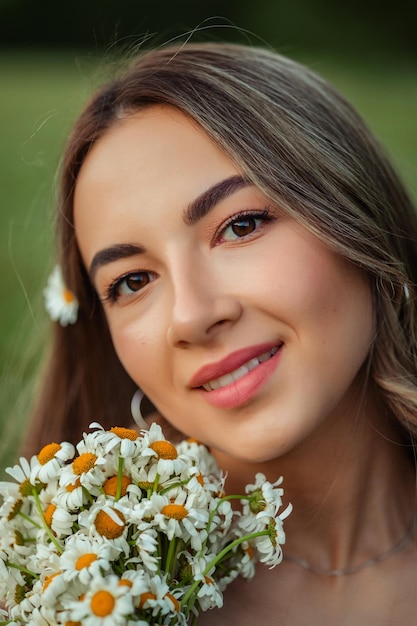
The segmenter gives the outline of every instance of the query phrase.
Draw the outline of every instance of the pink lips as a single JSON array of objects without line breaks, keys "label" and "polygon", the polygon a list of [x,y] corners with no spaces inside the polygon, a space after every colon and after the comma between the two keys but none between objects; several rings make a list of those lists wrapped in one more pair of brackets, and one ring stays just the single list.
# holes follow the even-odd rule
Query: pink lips
[{"label": "pink lips", "polygon": [[[281,353],[282,344],[260,344],[239,350],[230,354],[219,362],[206,365],[199,369],[192,377],[189,384],[191,388],[197,389],[208,403],[220,408],[233,408],[248,402],[271,376],[277,366]],[[252,359],[260,356],[274,349],[278,348],[277,352],[269,359],[261,363],[238,380],[223,387],[209,391],[202,389],[202,385],[234,371]]]}]

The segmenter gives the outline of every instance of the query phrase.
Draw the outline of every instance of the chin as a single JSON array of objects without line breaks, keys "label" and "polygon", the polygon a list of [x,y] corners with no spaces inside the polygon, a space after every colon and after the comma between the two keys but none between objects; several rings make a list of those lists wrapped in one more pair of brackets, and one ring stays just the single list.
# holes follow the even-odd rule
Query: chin
[{"label": "chin", "polygon": [[252,445],[246,446],[240,446],[239,448],[225,449],[224,452],[237,460],[249,463],[257,464],[270,462],[282,456],[287,451],[282,449],[284,448],[278,446],[273,448],[268,445],[262,444],[262,442],[253,442]]}]

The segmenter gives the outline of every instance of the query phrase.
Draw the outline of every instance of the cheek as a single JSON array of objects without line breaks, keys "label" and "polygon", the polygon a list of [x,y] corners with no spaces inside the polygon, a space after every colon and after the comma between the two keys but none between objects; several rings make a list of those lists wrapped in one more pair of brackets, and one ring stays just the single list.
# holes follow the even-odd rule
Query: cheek
[{"label": "cheek", "polygon": [[319,255],[287,249],[280,254],[275,253],[260,255],[249,263],[243,279],[239,279],[241,291],[245,290],[253,302],[265,308],[267,312],[278,317],[283,322],[291,326],[303,323],[317,321],[323,326],[336,315],[344,297],[344,288],[339,276],[335,276],[329,263]]},{"label": "cheek", "polygon": [[110,331],[113,343],[117,354],[123,366],[132,379],[139,385],[142,380],[146,378],[147,372],[154,371],[152,363],[156,360],[161,360],[155,338],[156,329],[146,324],[137,321],[126,323],[109,323]]}]

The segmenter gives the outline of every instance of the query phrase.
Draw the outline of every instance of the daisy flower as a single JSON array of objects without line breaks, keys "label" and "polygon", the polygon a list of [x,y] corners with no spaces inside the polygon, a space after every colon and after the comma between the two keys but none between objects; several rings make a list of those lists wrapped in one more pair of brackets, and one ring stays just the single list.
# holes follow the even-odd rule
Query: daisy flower
[{"label": "daisy flower", "polygon": [[220,473],[218,465],[215,459],[206,446],[194,439],[189,438],[180,442],[176,446],[179,454],[184,454],[193,460],[195,465],[199,468],[200,472],[207,476],[212,475],[217,475]]},{"label": "daisy flower", "polygon": [[[10,606],[9,611],[9,616],[19,624],[31,624],[31,618],[35,609],[41,605],[41,594],[36,589],[36,583],[33,590],[33,591],[24,597],[23,598],[16,598],[20,593],[20,587],[19,591],[16,589],[13,606]],[[16,603],[16,599],[20,600]]]},{"label": "daisy flower", "polygon": [[186,541],[190,540],[192,547],[196,550],[200,550],[203,542],[207,536],[206,528],[209,516],[207,509],[200,509],[194,506],[194,495],[183,492],[174,499],[171,499],[165,496],[154,494],[150,496],[158,510],[154,518],[153,523],[157,528],[165,533],[170,541],[175,537],[183,538]]},{"label": "daisy flower", "polygon": [[204,611],[215,607],[220,608],[223,606],[223,595],[218,585],[214,579],[207,575],[204,576],[202,584],[199,588],[197,596],[200,606],[200,608]]},{"label": "daisy flower", "polygon": [[[161,427],[155,424],[139,434],[134,430],[117,426],[106,432],[98,423],[92,423],[93,432],[85,433],[75,448],[69,443],[50,443],[29,461],[24,459],[7,471],[15,482],[0,482],[0,602],[5,602],[4,622],[17,626],[148,626],[185,626],[202,611],[222,606],[224,589],[238,576],[253,577],[255,559],[273,567],[282,559],[281,545],[285,540],[282,522],[292,507],[281,512],[281,479],[271,484],[259,473],[253,484],[247,486],[246,495],[225,495],[225,479],[207,448],[191,440],[177,446],[165,439]],[[235,511],[230,503],[241,499],[241,511]]]},{"label": "daisy flower", "polygon": [[250,542],[244,542],[241,546],[242,555],[240,557],[236,562],[237,573],[241,576],[246,579],[250,579],[254,577],[255,573],[255,564],[256,566],[255,552]]},{"label": "daisy flower", "polygon": [[121,551],[107,543],[102,539],[98,537],[93,539],[83,536],[73,535],[66,541],[64,553],[60,557],[59,566],[63,573],[66,580],[69,581],[78,578],[82,584],[88,584],[91,578],[101,573],[110,571],[111,566],[111,562],[117,558]]},{"label": "daisy flower", "polygon": [[30,475],[30,481],[33,485],[37,481],[43,483],[47,483],[58,478],[59,475],[64,464],[74,456],[75,448],[71,443],[67,442],[57,443],[53,442],[44,446],[38,454],[37,459],[38,463],[33,464]]},{"label": "daisy flower", "polygon": [[255,538],[253,541],[257,551],[260,556],[260,562],[270,565],[272,569],[281,562],[283,557],[281,544],[285,543],[285,534],[281,525],[274,518],[270,518],[267,527],[268,535]]},{"label": "daisy flower", "polygon": [[71,514],[66,510],[53,503],[49,503],[43,513],[47,525],[58,538],[71,535],[73,525],[77,518],[76,514]]},{"label": "daisy flower", "polygon": [[278,511],[282,504],[283,488],[276,488],[283,483],[283,478],[281,477],[273,483],[270,483],[262,473],[257,473],[255,477],[255,483],[247,485],[245,489],[246,493],[251,497],[248,500],[243,502],[243,514],[247,514],[247,508],[249,507],[251,513],[257,514],[261,511],[267,511],[270,515],[274,515]]},{"label": "daisy flower", "polygon": [[176,447],[164,437],[161,427],[157,423],[152,423],[149,431],[143,431],[143,447],[141,453],[141,458],[145,461],[151,457],[155,457],[156,469],[162,480],[175,474],[180,474],[186,468],[188,461],[184,455],[179,456]]},{"label": "daisy flower", "polygon": [[116,453],[123,458],[137,456],[140,452],[143,444],[142,441],[141,436],[136,430],[123,427],[116,426],[106,430],[99,424],[97,422],[93,422],[90,426],[90,428],[97,427],[96,436],[97,434],[96,440],[99,445],[102,445],[106,454],[112,451]]},{"label": "daisy flower", "polygon": [[158,552],[158,538],[156,530],[151,528],[148,528],[138,533],[132,539],[135,543],[139,555],[132,557],[126,561],[127,564],[134,563],[142,563],[148,571],[157,571],[159,566],[160,558]]},{"label": "daisy flower", "polygon": [[[42,586],[41,592],[42,598],[42,606],[47,607],[52,607],[56,606],[58,597],[67,589],[67,582],[61,570],[52,572],[46,572],[38,584]],[[33,589],[36,590],[36,585]]]},{"label": "daisy flower", "polygon": [[105,497],[101,496],[96,501],[89,510],[82,511],[78,517],[78,523],[80,527],[80,532],[94,538],[97,537],[103,538],[108,543],[119,551],[129,555],[130,548],[126,538],[129,528],[125,513],[118,502],[108,502]]},{"label": "daisy flower", "polygon": [[31,486],[30,479],[33,472],[36,472],[36,468],[39,468],[40,464],[36,456],[34,456],[30,459],[30,463],[24,456],[19,459],[19,463],[11,467],[6,468],[5,471],[19,484],[21,493],[24,491],[22,495],[26,495],[27,488]]},{"label": "daisy flower", "polygon": [[87,496],[85,493],[79,477],[78,477],[73,485],[70,483],[64,487],[62,487],[58,490],[53,498],[53,502],[59,506],[70,511],[80,509],[87,501]]},{"label": "daisy flower", "polygon": [[84,442],[80,442],[77,446],[78,456],[76,456],[72,462],[61,469],[59,482],[61,487],[65,487],[69,485],[76,485],[78,480],[82,486],[86,488],[88,491],[92,491],[103,483],[107,471],[117,471],[110,459],[103,456],[97,448],[91,448],[84,445]]},{"label": "daisy flower", "polygon": [[61,326],[66,326],[69,324],[73,324],[77,321],[78,313],[78,302],[75,296],[65,285],[62,274],[61,268],[57,265],[53,270],[48,279],[47,285],[43,291],[46,310],[53,321],[59,322]]},{"label": "daisy flower", "polygon": [[[141,609],[150,610],[153,617],[160,615],[169,615],[176,618],[180,608],[178,600],[175,595],[171,592],[165,576],[153,575],[147,578],[147,590],[142,593],[139,599],[139,603],[137,608]],[[170,619],[164,622],[170,624]]]},{"label": "daisy flower", "polygon": [[214,554],[206,554],[204,557],[200,556],[194,557],[194,558],[187,554],[187,559],[191,568],[192,575],[192,579],[196,581],[200,581],[197,596],[200,606],[203,611],[216,607],[221,608],[223,605],[223,595],[218,585],[214,579],[214,567],[208,566],[215,556]]},{"label": "daisy flower", "polygon": [[36,546],[36,552],[31,554],[27,560],[27,568],[31,571],[51,574],[60,570],[59,561],[59,555],[56,550],[54,545],[49,542],[43,542],[38,538]]},{"label": "daisy flower", "polygon": [[125,585],[119,585],[119,578],[113,574],[106,577],[95,576],[90,582],[88,590],[83,599],[77,602],[69,603],[69,621],[74,622],[80,622],[85,626],[125,626],[128,616],[132,614],[134,610],[132,599],[129,591],[129,587]]}]

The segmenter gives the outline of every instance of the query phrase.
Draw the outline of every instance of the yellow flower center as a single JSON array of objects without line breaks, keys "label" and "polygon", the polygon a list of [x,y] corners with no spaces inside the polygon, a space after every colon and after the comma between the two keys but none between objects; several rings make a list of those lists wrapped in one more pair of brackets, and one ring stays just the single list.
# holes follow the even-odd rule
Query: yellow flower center
[{"label": "yellow flower center", "polygon": [[82,570],[82,569],[90,566],[93,562],[97,560],[97,554],[91,553],[86,553],[78,558],[76,562],[75,566],[77,570]]},{"label": "yellow flower center", "polygon": [[155,451],[159,457],[163,459],[172,460],[176,459],[178,455],[175,446],[169,442],[164,440],[151,443],[149,447]]},{"label": "yellow flower center", "polygon": [[244,550],[245,553],[248,554],[249,557],[252,561],[254,558],[254,551],[251,545],[252,544],[248,544],[248,545]]},{"label": "yellow flower center", "polygon": [[14,600],[16,604],[20,604],[26,597],[27,588],[26,585],[21,585],[17,584],[15,587],[14,592]]},{"label": "yellow flower center", "polygon": [[66,491],[70,493],[74,491],[81,486],[81,483],[80,478],[77,478],[74,484],[68,484],[66,487]]},{"label": "yellow flower center", "polygon": [[110,432],[118,436],[119,438],[124,439],[128,439],[134,441],[139,437],[139,435],[134,429],[130,429],[122,427],[117,427],[117,426],[110,429]]},{"label": "yellow flower center", "polygon": [[82,626],[81,622],[67,621],[65,624],[65,626]]},{"label": "yellow flower center", "polygon": [[61,445],[56,443],[50,443],[43,447],[37,456],[38,460],[41,465],[44,465],[54,458],[57,453],[61,450]]},{"label": "yellow flower center", "polygon": [[64,289],[62,293],[63,298],[65,302],[69,304],[73,303],[76,299],[73,293],[68,289]]},{"label": "yellow flower center", "polygon": [[32,485],[30,482],[29,478],[28,478],[22,482],[19,487],[19,491],[21,495],[25,497],[31,495],[32,493]]},{"label": "yellow flower center", "polygon": [[252,491],[250,495],[249,506],[250,509],[253,514],[256,514],[266,509],[266,503],[261,488],[259,488],[253,491]]},{"label": "yellow flower center", "polygon": [[133,587],[133,584],[131,580],[127,579],[120,579],[118,583],[119,586],[125,586],[131,588]]},{"label": "yellow flower center", "polygon": [[[112,476],[106,480],[103,486],[103,489],[106,495],[115,497],[117,489],[118,481],[118,476]],[[127,488],[131,483],[130,479],[126,476],[122,476],[121,481],[121,496],[125,496],[127,492]]]},{"label": "yellow flower center", "polygon": [[140,481],[137,483],[140,488],[140,489],[145,490],[152,489],[154,484],[153,482],[145,481]]},{"label": "yellow flower center", "polygon": [[125,518],[123,514],[115,508],[114,510],[115,512],[120,519],[123,524],[117,524],[105,511],[101,510],[98,513],[95,519],[95,526],[98,533],[103,536],[109,539],[114,539],[120,537],[123,533],[125,526]]},{"label": "yellow flower center", "polygon": [[72,466],[75,475],[80,475],[86,473],[91,470],[94,466],[97,460],[97,456],[92,453],[83,453],[73,461]]},{"label": "yellow flower center", "polygon": [[145,603],[149,600],[156,600],[156,595],[150,592],[144,592],[144,593],[140,595],[139,604],[139,609],[145,608],[144,607]]},{"label": "yellow flower center", "polygon": [[99,617],[106,617],[112,613],[116,603],[113,595],[109,592],[105,590],[102,590],[97,592],[92,596],[91,601],[91,609],[94,614]]},{"label": "yellow flower center", "polygon": [[208,584],[214,584],[214,583],[213,579],[207,576],[204,576],[205,583]]},{"label": "yellow flower center", "polygon": [[63,572],[55,572],[55,573],[51,575],[46,578],[43,587],[43,591],[45,591],[51,583],[53,579],[62,573]]},{"label": "yellow flower center", "polygon": [[52,526],[52,519],[57,507],[53,504],[49,504],[44,513],[44,517],[47,525],[50,527]]},{"label": "yellow flower center", "polygon": [[204,478],[202,474],[201,473],[196,476],[197,480],[201,486],[204,486]]},{"label": "yellow flower center", "polygon": [[179,521],[185,518],[188,514],[187,509],[183,505],[177,504],[171,504],[166,505],[161,509],[161,513],[167,517],[178,520]]},{"label": "yellow flower center", "polygon": [[168,592],[165,596],[166,597],[170,599],[174,606],[174,610],[178,613],[180,609],[180,605],[177,599],[174,595]]},{"label": "yellow flower center", "polygon": [[14,503],[7,517],[7,521],[10,521],[16,517],[20,511],[23,505],[23,500],[21,499],[17,499]]},{"label": "yellow flower center", "polygon": [[271,543],[275,548],[277,544],[277,537],[276,524],[275,519],[271,518],[268,524],[268,528],[269,536]]},{"label": "yellow flower center", "polygon": [[25,540],[23,535],[20,531],[16,530],[14,532],[15,544],[20,546],[24,546],[25,544]]}]

